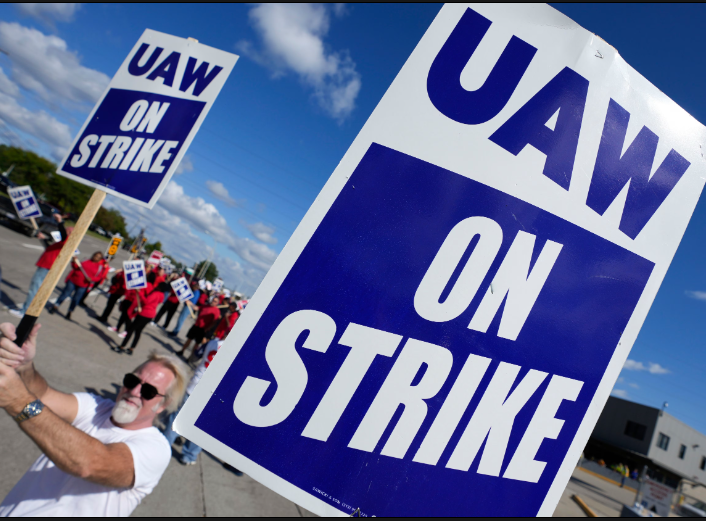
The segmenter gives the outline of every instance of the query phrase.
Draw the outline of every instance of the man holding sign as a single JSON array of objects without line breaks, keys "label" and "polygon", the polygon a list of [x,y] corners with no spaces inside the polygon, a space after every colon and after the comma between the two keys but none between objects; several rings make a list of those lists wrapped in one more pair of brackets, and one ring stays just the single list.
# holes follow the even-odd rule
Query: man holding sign
[{"label": "man holding sign", "polygon": [[[41,232],[36,236],[46,244],[46,249],[36,263],[37,268],[30,282],[28,294],[22,307],[18,310],[9,310],[12,315],[20,317],[24,315],[54,263],[73,228],[65,228],[61,214],[56,213],[52,215],[58,226],[58,232],[52,232],[52,239],[56,242],[50,243],[47,237]],[[58,233],[58,238],[53,235]]]}]

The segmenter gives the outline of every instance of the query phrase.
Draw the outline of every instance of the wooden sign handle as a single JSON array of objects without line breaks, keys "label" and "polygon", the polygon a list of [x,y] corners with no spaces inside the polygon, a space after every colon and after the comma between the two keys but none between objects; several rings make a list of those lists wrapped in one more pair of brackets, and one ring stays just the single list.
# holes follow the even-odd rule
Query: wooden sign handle
[{"label": "wooden sign handle", "polygon": [[73,231],[68,237],[58,256],[18,326],[16,332],[17,337],[15,342],[19,347],[24,343],[45,306],[64,271],[102,204],[106,196],[106,192],[99,189],[95,189],[74,227]]}]

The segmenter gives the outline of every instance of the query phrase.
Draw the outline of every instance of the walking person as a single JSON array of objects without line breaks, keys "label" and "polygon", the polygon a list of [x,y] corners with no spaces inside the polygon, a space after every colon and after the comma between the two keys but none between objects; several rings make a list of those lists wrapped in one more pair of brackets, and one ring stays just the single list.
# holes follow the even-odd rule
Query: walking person
[{"label": "walking person", "polygon": [[[142,331],[146,325],[150,323],[156,314],[157,308],[163,297],[163,293],[154,284],[157,275],[153,272],[147,276],[147,287],[138,291],[135,299],[128,313],[131,319],[131,323],[127,330],[127,334],[117,351],[121,353],[126,352],[128,355],[132,355],[139,341]],[[126,346],[132,337],[133,342],[130,348],[126,350]]]},{"label": "walking person", "polygon": [[107,321],[116,303],[125,293],[125,282],[123,270],[119,270],[111,279],[111,285],[108,291],[109,297],[103,313],[98,320],[105,324]]},{"label": "walking person", "polygon": [[192,354],[189,358],[189,363],[196,363],[203,355],[207,349],[207,345],[212,338],[223,340],[229,334],[240,315],[236,302],[231,302],[220,319],[215,322],[207,333],[205,339],[202,344],[194,348]]},{"label": "walking person", "polygon": [[12,516],[61,517],[129,516],[137,506],[157,486],[171,459],[171,450],[163,435],[152,424],[163,410],[170,410],[181,403],[187,378],[187,367],[173,355],[154,353],[131,373],[125,375],[115,401],[85,392],[67,394],[50,387],[34,366],[37,343],[38,323],[21,348],[11,341],[16,338],[14,325],[0,323],[0,406],[17,422],[18,426],[43,452],[0,504],[0,517]]},{"label": "walking person", "polygon": [[190,300],[184,302],[184,305],[180,314],[176,325],[173,331],[169,332],[169,336],[176,337],[180,331],[186,318],[190,315],[190,308],[196,311],[198,310],[197,304],[201,295],[197,279],[193,279],[190,284],[193,296]]},{"label": "walking person", "polygon": [[49,238],[40,231],[37,236],[45,243],[46,249],[39,258],[36,264],[37,268],[30,282],[28,293],[24,303],[20,309],[11,309],[10,313],[18,317],[22,317],[26,312],[49,271],[54,263],[73,228],[65,228],[62,216],[56,212],[53,217],[56,221],[61,240],[52,244],[49,243]]},{"label": "walking person", "polygon": [[179,300],[170,284],[169,291],[164,294],[168,296],[160,308],[155,318],[154,322],[158,324],[162,316],[166,313],[165,321],[162,328],[167,329],[179,305]]},{"label": "walking person", "polygon": [[100,287],[104,282],[107,279],[110,268],[108,261],[103,257],[100,262],[101,266],[100,272],[100,276],[99,280],[88,286],[84,294],[79,303],[80,307],[86,307],[85,302],[91,291]]},{"label": "walking person", "polygon": [[195,343],[194,351],[197,349],[206,337],[206,332],[215,322],[220,316],[220,310],[215,306],[216,298],[210,298],[206,304],[199,309],[199,313],[194,324],[187,333],[187,338],[182,347],[181,351],[176,354],[183,357],[185,352],[189,347],[193,340]]},{"label": "walking person", "polygon": [[100,262],[103,258],[103,254],[100,251],[93,253],[92,258],[79,263],[75,256],[73,259],[73,269],[66,278],[64,289],[55,303],[49,309],[49,313],[56,313],[64,300],[71,297],[71,303],[68,311],[64,318],[71,320],[71,315],[81,299],[90,283],[100,280],[100,271],[102,267]]}]

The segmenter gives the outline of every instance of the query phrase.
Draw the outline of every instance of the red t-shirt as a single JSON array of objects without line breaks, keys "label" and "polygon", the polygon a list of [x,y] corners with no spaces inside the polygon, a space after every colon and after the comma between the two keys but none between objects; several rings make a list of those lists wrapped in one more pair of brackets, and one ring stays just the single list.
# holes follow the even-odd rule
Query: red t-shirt
[{"label": "red t-shirt", "polygon": [[207,304],[199,310],[198,316],[194,325],[205,330],[209,328],[214,322],[220,318],[220,311],[217,307],[213,306]]},{"label": "red t-shirt", "polygon": [[67,277],[66,282],[71,282],[80,287],[88,287],[91,282],[97,282],[100,278],[100,273],[99,271],[102,266],[99,262],[94,262],[90,259],[82,262],[81,265],[86,274],[91,280],[87,280],[81,269],[74,266],[72,270]]},{"label": "red t-shirt", "polygon": [[153,291],[154,286],[148,283],[146,288],[139,290],[139,298],[140,306],[142,310],[138,313],[137,309],[138,305],[138,299],[134,299],[127,315],[132,318],[138,314],[146,318],[154,318],[156,315],[158,306],[163,300],[163,293],[158,291]]},{"label": "red t-shirt", "polygon": [[208,296],[205,291],[202,291],[197,302],[198,307],[199,306],[205,306],[208,298]]},{"label": "red t-shirt", "polygon": [[216,328],[215,335],[218,339],[223,340],[226,335],[230,332],[239,317],[239,313],[236,312],[229,316],[227,314],[219,323],[218,327]]},{"label": "red t-shirt", "polygon": [[173,288],[170,287],[170,294],[167,300],[168,302],[173,303],[177,303],[180,301],[179,300],[176,294],[173,289]]},{"label": "red t-shirt", "polygon": [[117,294],[118,296],[122,296],[125,292],[125,285],[124,276],[122,270],[117,273],[114,277],[115,282],[112,283],[107,293],[113,294]]},{"label": "red t-shirt", "polygon": [[109,264],[104,258],[100,262],[102,269],[100,273],[100,277],[99,284],[101,284],[107,279],[108,275],[110,269]]},{"label": "red t-shirt", "polygon": [[61,241],[48,246],[38,260],[36,264],[37,267],[48,269],[51,269],[62,248],[66,241]]}]

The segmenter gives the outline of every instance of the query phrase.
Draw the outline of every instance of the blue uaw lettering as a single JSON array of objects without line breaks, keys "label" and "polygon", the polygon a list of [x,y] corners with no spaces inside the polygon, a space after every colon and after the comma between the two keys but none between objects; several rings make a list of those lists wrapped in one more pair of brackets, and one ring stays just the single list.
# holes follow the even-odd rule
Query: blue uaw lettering
[{"label": "blue uaw lettering", "polygon": [[[645,126],[621,157],[630,113],[611,98],[586,204],[602,216],[629,181],[628,197],[622,213],[619,229],[632,239],[636,238],[689,167],[690,162],[673,149],[651,177],[652,168],[659,137]],[[460,75],[493,23],[468,7],[435,59],[427,77],[427,90],[431,103],[445,116],[462,124],[473,125],[484,123],[494,118],[507,104],[530,65],[537,49],[520,38],[513,36],[482,86],[474,91],[468,91],[461,86]],[[490,136],[490,140],[516,157],[528,144],[547,156],[542,173],[563,188],[569,190],[590,81],[566,66]],[[548,128],[547,123],[557,113],[555,128]]]},{"label": "blue uaw lettering", "polygon": [[[429,412],[425,400],[436,397],[449,375],[454,362],[451,350],[409,337],[348,444],[349,448],[369,452],[373,451],[391,422],[398,407],[404,404],[404,410],[381,451],[381,455],[399,459],[404,458]],[[303,347],[325,354],[335,336],[336,326],[329,316],[315,310],[300,310],[286,317],[274,331],[265,351],[267,363],[277,383],[277,392],[266,406],[259,404],[271,382],[248,376],[238,392],[233,405],[234,414],[242,422],[253,427],[269,427],[283,422],[294,411],[306,388],[308,380],[307,370],[294,345],[300,334],[309,331]],[[485,441],[477,473],[499,477],[516,417],[549,375],[544,372],[530,369],[515,386],[522,367],[512,364],[500,362],[445,466],[450,469],[468,471]],[[376,356],[392,357],[402,343],[402,336],[350,322],[340,340],[350,351],[301,434],[316,440],[326,441],[340,419],[352,397],[363,381]],[[562,402],[576,400],[583,385],[581,381],[553,375],[502,478],[537,483],[547,463],[534,459],[544,439],[557,439],[564,423],[555,417]],[[489,358],[471,354],[463,362],[463,366],[412,461],[436,466],[492,362]],[[427,367],[418,383],[413,382],[423,367]]]},{"label": "blue uaw lettering", "polygon": [[[164,49],[156,46],[143,63],[140,63],[147,54],[150,44],[143,43],[133,57],[128,66],[128,72],[134,76],[142,76],[151,71],[146,79],[155,81],[161,78],[163,84],[172,87],[174,84],[179,67],[179,63],[182,58],[181,53],[175,51],[169,54],[165,59],[155,66]],[[218,75],[224,68],[215,64],[212,68],[209,63],[204,61],[197,67],[197,59],[193,57],[188,57],[179,86],[179,91],[186,92],[193,86],[192,95],[199,96]]]},{"label": "blue uaw lettering", "polygon": [[[84,137],[79,146],[79,154],[75,154],[71,159],[70,165],[75,168],[82,167],[91,158],[88,168],[95,168],[99,166],[104,169],[114,169],[158,173],[163,173],[165,168],[163,163],[172,157],[171,150],[179,146],[179,141],[158,140],[140,137],[134,138],[127,136],[104,135],[100,136],[92,134]],[[130,108],[121,122],[120,131],[154,133],[171,103],[162,103],[155,101],[151,105],[145,100],[137,100]],[[96,149],[92,150],[95,145],[98,145]]]}]

